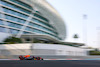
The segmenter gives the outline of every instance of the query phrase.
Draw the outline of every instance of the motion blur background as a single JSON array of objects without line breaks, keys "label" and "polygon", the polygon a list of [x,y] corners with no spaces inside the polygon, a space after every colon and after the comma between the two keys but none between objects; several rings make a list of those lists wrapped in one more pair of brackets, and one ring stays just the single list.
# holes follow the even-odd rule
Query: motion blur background
[{"label": "motion blur background", "polygon": [[[30,54],[31,55],[43,55],[47,57],[46,55],[51,56],[49,55],[58,56],[74,56],[74,57],[78,56],[82,56],[87,57],[91,54],[96,55],[100,55],[99,46],[99,34],[100,26],[99,28],[100,22],[99,16],[100,17],[99,3],[100,1],[98,0],[58,0],[60,1],[56,0],[0,0],[0,43],[0,56],[5,57],[1,55],[12,56],[10,55],[15,56]],[[89,51],[92,50],[92,53]]]}]

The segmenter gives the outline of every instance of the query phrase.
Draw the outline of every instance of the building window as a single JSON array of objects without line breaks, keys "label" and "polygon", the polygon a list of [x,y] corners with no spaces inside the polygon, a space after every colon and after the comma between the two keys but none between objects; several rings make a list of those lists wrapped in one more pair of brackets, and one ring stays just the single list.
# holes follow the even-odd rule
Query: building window
[{"label": "building window", "polygon": [[2,18],[2,14],[0,12],[0,18]]},{"label": "building window", "polygon": [[39,11],[36,11],[36,13],[41,14]]},{"label": "building window", "polygon": [[[28,14],[29,14],[31,13],[32,12],[28,10],[21,7],[17,6],[14,4],[6,2],[2,0],[1,3],[1,4],[14,9],[24,12]],[[13,1],[14,1],[15,0],[13,0]]]},{"label": "building window", "polygon": [[27,24],[31,26],[34,27],[34,23],[30,22],[31,23]]},{"label": "building window", "polygon": [[33,28],[28,27],[27,26],[25,30],[33,32]]},{"label": "building window", "polygon": [[2,20],[0,20],[0,25],[4,25]]},{"label": "building window", "polygon": [[6,28],[2,27],[0,27],[0,32],[6,32]]},{"label": "building window", "polygon": [[10,14],[18,16],[26,19],[27,17],[28,19],[28,16],[21,13],[17,12],[16,11],[5,8],[3,8],[3,11]]},{"label": "building window", "polygon": [[47,22],[49,22],[49,20],[35,13],[34,16],[39,18]]},{"label": "building window", "polygon": [[33,34],[29,32],[25,32],[24,30],[23,34]]},{"label": "building window", "polygon": [[29,9],[31,9],[33,8],[29,5],[18,0],[9,0],[20,5]]},{"label": "building window", "polygon": [[8,26],[16,28],[21,29],[22,25],[16,24],[17,23],[7,22],[8,24]]},{"label": "building window", "polygon": [[19,30],[11,29],[10,28],[10,33],[13,34],[18,34]]},{"label": "building window", "polygon": [[8,15],[4,15],[6,16],[6,19],[17,22],[21,23],[25,23],[25,20],[18,18]]}]

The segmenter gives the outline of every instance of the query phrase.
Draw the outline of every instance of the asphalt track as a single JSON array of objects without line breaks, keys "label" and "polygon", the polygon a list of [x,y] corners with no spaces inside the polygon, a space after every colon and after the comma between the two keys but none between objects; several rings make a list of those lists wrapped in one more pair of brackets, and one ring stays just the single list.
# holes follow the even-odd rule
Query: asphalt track
[{"label": "asphalt track", "polygon": [[95,60],[40,60],[42,61],[38,60],[34,60],[36,61],[30,60],[21,60],[23,61],[17,60],[0,60],[0,67],[100,67],[100,61],[98,60],[99,61]]}]

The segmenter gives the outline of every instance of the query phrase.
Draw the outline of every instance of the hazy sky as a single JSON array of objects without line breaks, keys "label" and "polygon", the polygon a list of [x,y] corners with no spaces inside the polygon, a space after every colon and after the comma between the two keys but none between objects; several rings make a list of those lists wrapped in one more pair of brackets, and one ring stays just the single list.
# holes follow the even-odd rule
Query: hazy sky
[{"label": "hazy sky", "polygon": [[[99,33],[100,31],[100,0],[47,0],[60,14],[64,20],[67,27],[67,36],[66,41],[71,42],[77,42],[75,41],[82,43],[84,39],[87,40],[87,44],[88,46],[97,47],[99,46],[100,48],[99,43],[100,43],[98,39],[100,39]],[[79,39],[77,40],[73,39],[73,35],[76,34],[80,35],[79,36]],[[87,15],[87,19],[85,20],[83,19],[83,15],[85,14]],[[82,33],[85,32],[86,32],[86,30],[85,31],[83,30],[85,29],[87,29],[87,33],[87,38],[86,35],[85,37],[86,33]],[[83,29],[83,26],[85,28]],[[85,27],[87,26],[87,28]],[[84,38],[83,36],[84,34]],[[85,39],[86,38],[88,39]]]}]

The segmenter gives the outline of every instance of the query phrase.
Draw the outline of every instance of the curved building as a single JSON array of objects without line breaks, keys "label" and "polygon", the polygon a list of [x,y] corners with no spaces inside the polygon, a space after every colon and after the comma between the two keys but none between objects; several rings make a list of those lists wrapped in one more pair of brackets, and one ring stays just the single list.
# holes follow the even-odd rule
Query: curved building
[{"label": "curved building", "polygon": [[25,38],[30,37],[44,39],[59,41],[64,40],[66,36],[66,30],[64,22],[57,11],[47,2],[44,0],[0,0],[0,38],[1,36],[0,41],[1,41],[5,40],[3,39],[11,35],[16,35],[16,37],[20,37]]}]

